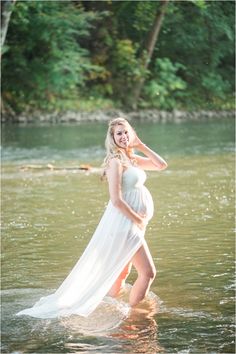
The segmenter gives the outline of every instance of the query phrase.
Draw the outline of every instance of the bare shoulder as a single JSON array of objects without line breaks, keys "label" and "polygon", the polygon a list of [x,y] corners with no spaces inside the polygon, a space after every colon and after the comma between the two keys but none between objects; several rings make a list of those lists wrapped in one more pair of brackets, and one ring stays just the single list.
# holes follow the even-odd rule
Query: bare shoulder
[{"label": "bare shoulder", "polygon": [[115,166],[120,166],[121,164],[121,162],[119,158],[117,157],[111,157],[109,160],[108,166],[114,167]]},{"label": "bare shoulder", "polygon": [[120,159],[117,157],[113,157],[109,160],[106,170],[106,172],[109,174],[113,172],[121,172],[122,170],[122,165]]}]

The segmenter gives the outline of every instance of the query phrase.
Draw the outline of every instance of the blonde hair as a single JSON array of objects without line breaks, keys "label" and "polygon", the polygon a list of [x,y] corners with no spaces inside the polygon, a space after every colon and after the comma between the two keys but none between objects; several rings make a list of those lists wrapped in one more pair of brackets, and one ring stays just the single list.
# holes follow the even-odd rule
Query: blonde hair
[{"label": "blonde hair", "polygon": [[114,131],[116,126],[119,125],[126,126],[129,131],[131,139],[132,137],[132,133],[134,136],[135,132],[134,130],[131,126],[127,120],[121,117],[119,117],[114,119],[109,122],[108,129],[105,141],[106,152],[106,156],[103,163],[102,168],[103,166],[103,172],[102,177],[105,177],[106,173],[106,168],[108,167],[109,163],[112,158],[118,158],[123,166],[127,167],[129,163],[129,159],[134,165],[136,161],[134,157],[132,157],[133,152],[133,148],[127,148],[126,153],[115,143],[114,136]]}]

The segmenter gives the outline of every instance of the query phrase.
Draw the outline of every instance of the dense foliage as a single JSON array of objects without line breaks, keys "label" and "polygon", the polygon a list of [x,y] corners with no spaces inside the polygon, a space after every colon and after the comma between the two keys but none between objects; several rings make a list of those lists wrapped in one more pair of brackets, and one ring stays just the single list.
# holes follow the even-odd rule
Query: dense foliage
[{"label": "dense foliage", "polygon": [[160,10],[161,1],[24,1],[17,0],[12,14],[2,57],[2,96],[4,110],[10,108],[17,112],[38,109],[52,110],[79,109],[91,109],[113,107],[131,108],[134,89],[138,82],[143,79],[144,83],[138,102],[139,108],[182,109],[191,109],[202,108],[209,109],[232,108],[234,88],[234,1],[170,1],[162,25],[149,66],[145,69],[146,44],[151,31],[156,13]]}]

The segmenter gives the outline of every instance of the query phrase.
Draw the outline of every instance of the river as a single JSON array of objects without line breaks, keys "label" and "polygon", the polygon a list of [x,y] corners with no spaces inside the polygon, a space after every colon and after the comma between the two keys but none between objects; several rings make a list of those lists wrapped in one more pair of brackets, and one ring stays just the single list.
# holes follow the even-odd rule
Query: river
[{"label": "river", "polygon": [[[6,124],[2,126],[2,347],[2,353],[197,353],[234,353],[234,132],[234,122],[228,118],[223,121],[173,124],[135,123],[135,127],[142,140],[167,160],[168,170],[157,172],[148,172],[146,185],[154,198],[155,214],[147,229],[146,236],[157,270],[157,277],[152,285],[150,295],[137,310],[124,319],[118,309],[111,308],[95,311],[91,319],[83,320],[77,317],[57,320],[39,320],[27,317],[15,317],[16,312],[31,305],[41,297],[57,288],[79,258],[93,233],[108,201],[107,183],[100,181],[99,171],[91,172],[79,171],[75,168],[83,163],[99,168],[104,157],[104,140],[107,128],[105,123],[85,123],[74,125],[16,125]],[[134,281],[136,274],[133,269],[128,279],[129,285]],[[55,169],[48,168],[49,164],[59,168]]]}]

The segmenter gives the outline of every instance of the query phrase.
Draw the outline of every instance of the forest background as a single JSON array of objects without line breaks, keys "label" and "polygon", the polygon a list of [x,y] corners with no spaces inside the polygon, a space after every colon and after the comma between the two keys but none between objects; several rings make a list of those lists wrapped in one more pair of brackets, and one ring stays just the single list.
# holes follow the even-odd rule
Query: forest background
[{"label": "forest background", "polygon": [[234,45],[235,1],[206,1],[202,0],[170,1],[40,1],[19,1],[1,1],[2,12],[9,20],[6,36],[2,50],[2,113],[7,114],[19,114],[39,110],[43,112],[75,110],[90,111],[94,110],[119,108],[127,110],[140,109],[157,109],[170,111],[176,109],[193,111],[201,109],[212,110],[232,110],[234,106],[234,86],[235,82],[234,69]]}]

